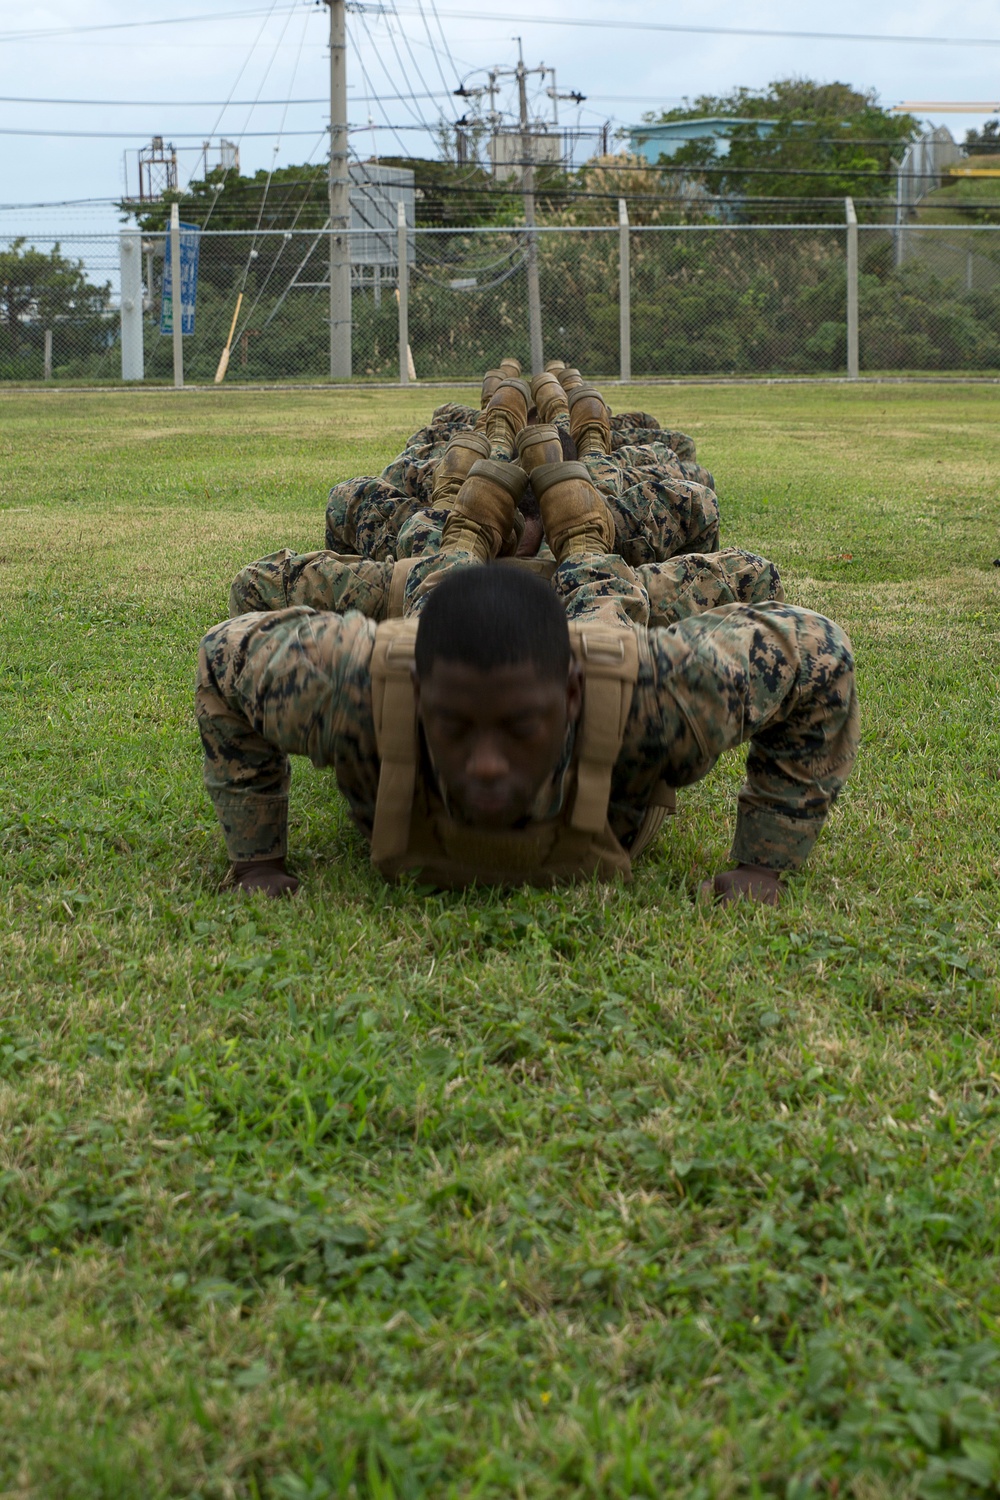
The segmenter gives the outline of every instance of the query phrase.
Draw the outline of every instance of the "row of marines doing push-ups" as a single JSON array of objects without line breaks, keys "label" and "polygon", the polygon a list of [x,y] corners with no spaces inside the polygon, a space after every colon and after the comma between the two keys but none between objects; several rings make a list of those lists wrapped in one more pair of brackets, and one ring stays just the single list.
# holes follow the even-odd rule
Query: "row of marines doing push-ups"
[{"label": "row of marines doing push-ups", "polygon": [[481,407],[441,406],[380,476],[349,480],[329,492],[325,551],[277,552],[245,568],[231,585],[231,618],[207,632],[200,649],[196,701],[208,789],[225,836],[233,885],[274,896],[295,892],[299,882],[286,866],[290,754],[332,769],[376,865],[390,880],[410,870],[435,886],[546,884],[587,877],[628,877],[682,788],[704,777],[724,751],[750,741],[729,868],[705,886],[720,899],[780,900],[784,876],[805,860],[853,764],[859,737],[851,646],[841,628],[821,615],[786,604],[775,565],[741,549],[719,550],[719,508],[712,475],[697,463],[692,440],[640,412],[614,417],[598,391],[557,360],[526,384],[514,360],[484,378]]}]

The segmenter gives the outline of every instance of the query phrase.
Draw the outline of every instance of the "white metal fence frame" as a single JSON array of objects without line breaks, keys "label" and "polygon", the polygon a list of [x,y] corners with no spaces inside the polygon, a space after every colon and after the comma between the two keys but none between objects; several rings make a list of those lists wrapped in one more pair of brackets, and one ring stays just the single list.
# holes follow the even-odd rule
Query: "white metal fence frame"
[{"label": "white metal fence frame", "polygon": [[[964,297],[968,318],[997,317],[997,326],[988,330],[1000,351],[1000,225],[859,225],[849,198],[843,224],[630,224],[625,200],[620,201],[616,225],[538,226],[533,232],[543,247],[585,235],[593,245],[607,244],[602,297],[612,311],[617,294],[617,375],[624,382],[655,372],[637,370],[633,341],[636,287],[635,255],[647,244],[724,243],[732,245],[766,235],[771,246],[790,236],[812,236],[816,245],[842,244],[843,272],[842,328],[828,336],[840,353],[830,355],[828,374],[844,370],[850,380],[882,367],[875,341],[866,336],[866,313],[861,291],[873,281],[866,264],[881,245],[895,275],[924,266],[955,299]],[[395,264],[385,263],[378,278],[370,284],[356,267],[354,297],[373,291],[376,309],[383,290],[391,291],[398,306],[396,365],[401,385],[415,378],[412,343],[420,356],[422,332],[413,296],[415,286],[455,295],[456,316],[464,292],[480,297],[497,287],[520,285],[529,231],[522,225],[414,229],[400,214],[394,239]],[[89,314],[104,330],[109,364],[112,345],[119,346],[121,380],[130,383],[173,375],[176,384],[183,380],[183,340],[173,340],[176,356],[173,370],[150,375],[150,357],[142,347],[155,326],[155,287],[150,285],[157,238],[128,228],[113,236],[81,236],[77,244],[99,246],[93,257],[106,274],[111,266],[108,251],[117,250],[117,270],[100,312]],[[263,326],[269,326],[291,292],[322,289],[323,230],[312,229],[291,231],[204,231],[203,251],[226,242],[234,258],[243,258],[242,244],[272,246],[275,253],[262,285],[266,288],[289,243],[295,249],[269,295],[276,299]],[[449,261],[434,258],[435,245],[469,246],[493,241],[492,261],[471,268],[491,278],[447,276]],[[53,379],[52,325],[44,328],[30,310],[24,325],[35,329],[39,372]],[[992,344],[978,364],[965,362],[959,347],[954,369],[1000,369],[1000,357],[993,363]],[[247,303],[237,338],[246,333],[263,291]],[[470,355],[470,364],[452,378],[474,378],[482,372]],[[310,279],[299,279],[310,257],[315,265]],[[288,369],[288,378],[304,378],[312,372]],[[617,267],[608,238],[617,236]],[[317,305],[315,321],[325,323],[325,310]],[[56,314],[56,330],[71,318]],[[751,266],[756,258],[749,249],[742,258]],[[554,329],[548,329],[550,346],[557,342]],[[98,378],[112,378],[109,366]],[[611,368],[593,372],[612,376]]]}]

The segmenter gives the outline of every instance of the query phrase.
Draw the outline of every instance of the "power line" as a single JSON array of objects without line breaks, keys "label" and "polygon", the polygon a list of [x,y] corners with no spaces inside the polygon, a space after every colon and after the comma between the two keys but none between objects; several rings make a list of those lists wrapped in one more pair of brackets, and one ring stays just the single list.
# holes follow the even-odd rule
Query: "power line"
[{"label": "power line", "polygon": [[[121,139],[135,141],[136,137],[144,133],[139,130],[113,132],[27,129],[0,127],[0,135],[38,137],[50,137],[68,139]],[[205,133],[158,131],[148,133],[165,137],[171,135],[178,140],[190,139],[204,142]],[[239,133],[239,139],[264,137],[273,140],[274,131],[244,131]],[[313,137],[316,133],[315,129],[307,130],[284,131],[285,136],[300,136]],[[202,144],[197,147],[182,147],[177,149],[202,151]],[[360,129],[369,127],[353,127]]]},{"label": "power line", "polygon": [[[0,41],[38,40],[86,33],[160,26],[241,19],[262,14],[273,14],[273,7],[259,7],[248,10],[209,13],[198,15],[166,17],[146,20],[39,29],[16,32],[0,33]],[[294,10],[299,6],[288,6],[281,9]]]},{"label": "power line", "polygon": [[[439,14],[448,18],[490,22],[661,32],[683,34],[739,36],[773,39],[840,41],[947,46],[1000,46],[1000,37],[969,37],[817,31],[729,26],[715,26],[647,21],[628,21],[615,16],[606,19],[502,12],[441,9]],[[37,40],[105,31],[240,19],[264,13],[264,7],[247,10],[167,17],[145,20],[0,33],[0,41]],[[359,0],[348,0],[348,9],[362,14],[369,11],[377,15],[382,13],[380,6]],[[416,7],[397,7],[396,14],[421,14]]]},{"label": "power line", "polygon": [[[715,26],[644,21],[628,21],[614,16],[606,19],[517,13],[505,13],[442,9],[440,14],[451,19],[466,19],[484,23],[492,22],[660,32],[672,33],[754,37],[776,39],[883,42],[895,45],[911,43],[941,46],[1000,46],[1000,37],[984,38],[943,37],[869,33],[850,33]],[[402,7],[405,13],[414,14],[410,7]]]},{"label": "power line", "polygon": [[457,82],[461,85],[461,78],[456,61],[451,51],[446,34],[443,28],[437,6],[436,0],[430,0],[430,4],[447,57]]},{"label": "power line", "polygon": [[[143,106],[156,108],[187,107],[240,107],[248,105],[284,107],[288,105],[306,105],[329,104],[329,94],[313,98],[252,100],[244,99],[210,100],[92,99],[51,98],[20,96],[0,96],[0,103],[19,103],[53,105],[111,107],[130,107]],[[384,94],[380,96],[382,100],[397,102],[413,97],[442,98],[442,92],[438,90],[426,95],[398,94]]]}]

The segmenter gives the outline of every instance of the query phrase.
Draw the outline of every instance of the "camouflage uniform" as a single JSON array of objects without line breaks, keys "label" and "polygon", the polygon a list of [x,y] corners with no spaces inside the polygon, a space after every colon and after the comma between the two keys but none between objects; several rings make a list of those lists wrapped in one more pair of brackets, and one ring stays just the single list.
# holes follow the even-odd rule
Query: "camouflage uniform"
[{"label": "camouflage uniform", "polygon": [[[763,603],[784,598],[778,567],[760,556],[734,548],[708,555],[692,554],[632,569],[620,559],[607,558],[600,596],[616,601],[629,600],[628,618],[638,624],[664,627],[700,612],[731,603]],[[234,580],[230,594],[231,616],[301,606],[340,613],[356,610],[377,622],[386,618],[393,562],[347,557],[326,550],[300,555],[284,549],[247,566]],[[577,564],[571,560],[557,570],[552,583],[564,594],[577,576]]]},{"label": "camouflage uniform", "polygon": [[[621,448],[613,455],[589,455],[582,460],[614,516],[617,549],[632,567],[661,561],[681,553],[719,550],[719,505],[714,489],[687,477],[670,449],[659,443]],[[331,551],[383,560],[418,555],[437,545],[447,512],[431,510],[431,489],[440,451],[430,458],[413,461],[403,473],[398,459],[378,477],[364,476],[340,483],[331,490],[326,516],[326,546]]]},{"label": "camouflage uniform", "polygon": [[662,428],[660,421],[650,413],[640,410],[611,414],[612,449],[629,444],[656,441],[664,442],[682,458],[695,458],[695,445],[693,439],[681,432]]},{"label": "camouflage uniform", "polygon": [[[639,629],[639,676],[612,785],[608,816],[617,837],[629,847],[658,781],[681,787],[703,778],[724,751],[751,741],[732,851],[735,861],[783,870],[797,869],[809,852],[854,760],[859,736],[851,646],[838,626],[814,613],[774,602],[763,606],[737,604],[692,615],[669,628]],[[370,664],[377,625],[360,613],[334,614],[296,607],[274,613],[246,614],[214,627],[201,642],[195,706],[205,753],[205,780],[233,861],[285,857],[291,754],[307,754],[317,767],[332,767],[358,828],[371,837],[379,774],[372,710]],[[647,608],[641,583],[615,555],[596,555],[561,565],[554,581],[572,619],[633,621]],[[431,554],[417,563],[408,581],[408,605],[418,611],[437,570],[473,564],[468,554]]]},{"label": "camouflage uniform", "polygon": [[713,489],[684,477],[671,451],[657,444],[622,448],[612,455],[588,455],[582,459],[594,484],[605,499],[614,518],[617,550],[631,566],[661,561],[681,553],[718,551],[720,530],[719,501]]},{"label": "camouflage uniform", "polygon": [[[718,548],[718,507],[712,474],[694,461],[694,442],[683,433],[662,430],[650,414],[636,411],[611,417],[613,457],[587,461],[595,483],[616,512],[616,533],[626,559],[634,565],[662,560],[680,551],[712,551]],[[438,461],[452,435],[473,428],[480,413],[472,407],[449,402],[435,410],[430,424],[410,436],[402,452],[377,476],[361,476],[338,483],[330,489],[326,513],[326,547],[332,551],[380,559],[418,555],[439,538],[441,520],[429,510]],[[421,511],[428,517],[410,527],[400,547],[400,532]],[[702,495],[690,485],[705,487],[712,494]],[[559,421],[568,433],[568,417]]]},{"label": "camouflage uniform", "polygon": [[394,557],[395,533],[413,510],[429,506],[437,464],[452,435],[473,428],[480,410],[458,403],[447,403],[435,409],[430,423],[410,436],[401,453],[377,477],[364,476],[334,484],[329,493],[326,515],[326,542],[331,551],[354,552],[370,557]]}]

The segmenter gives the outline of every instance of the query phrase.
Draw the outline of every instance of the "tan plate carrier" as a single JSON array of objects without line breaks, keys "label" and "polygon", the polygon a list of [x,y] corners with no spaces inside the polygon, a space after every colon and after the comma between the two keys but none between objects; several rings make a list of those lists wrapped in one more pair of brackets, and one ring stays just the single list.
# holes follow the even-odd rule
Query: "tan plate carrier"
[{"label": "tan plate carrier", "polygon": [[627,852],[609,826],[608,811],[613,769],[620,751],[638,672],[638,642],[633,630],[570,623],[571,646],[586,681],[569,789],[560,815],[519,829],[494,830],[465,825],[451,817],[438,794],[419,773],[420,749],[413,671],[417,619],[389,619],[378,626],[371,666],[375,734],[381,762],[371,849],[371,861],[391,880],[406,871],[417,871],[433,885],[456,888],[474,884],[547,886],[583,877],[631,879],[632,860],[648,845],[675,804],[673,788],[658,785],[632,847]]}]

